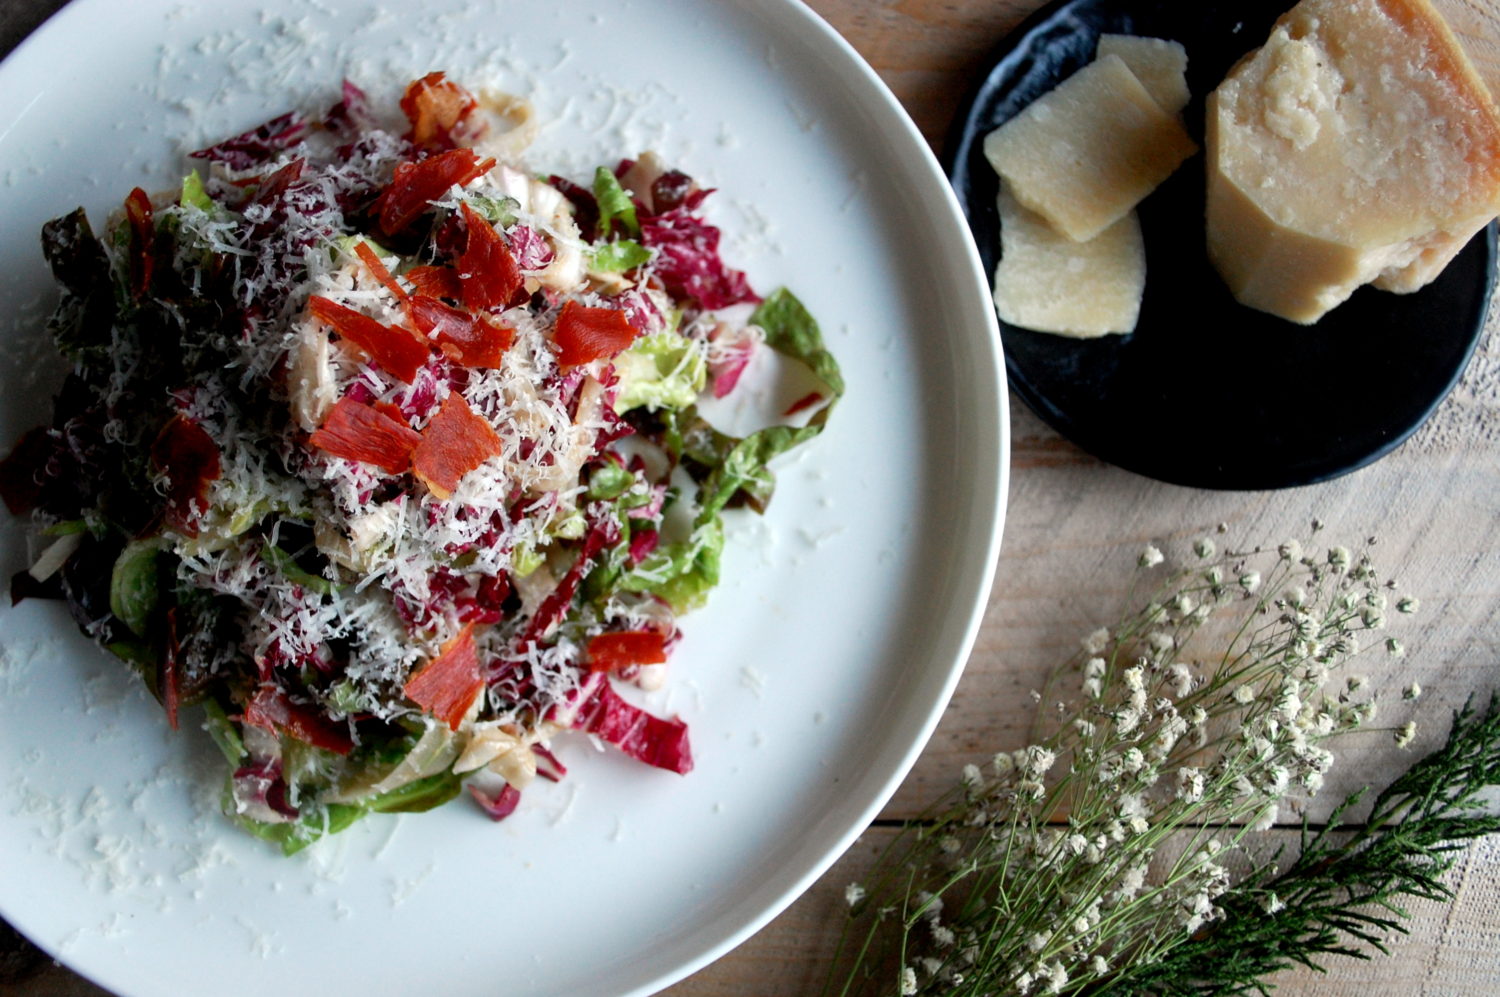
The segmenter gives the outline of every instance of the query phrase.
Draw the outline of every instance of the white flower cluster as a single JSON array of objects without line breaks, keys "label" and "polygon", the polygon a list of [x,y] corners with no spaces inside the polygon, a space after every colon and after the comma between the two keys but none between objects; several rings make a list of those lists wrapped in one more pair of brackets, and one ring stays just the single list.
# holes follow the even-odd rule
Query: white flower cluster
[{"label": "white flower cluster", "polygon": [[[927,937],[906,951],[926,951],[903,966],[901,993],[951,992],[965,977],[1003,983],[1017,994],[1073,993],[1140,949],[1182,941],[1223,915],[1216,901],[1232,886],[1223,855],[1251,830],[1271,828],[1293,795],[1316,795],[1334,760],[1328,741],[1369,725],[1376,709],[1363,676],[1334,677],[1373,642],[1360,637],[1385,626],[1386,593],[1366,557],[1337,546],[1314,558],[1295,540],[1253,555],[1223,554],[1206,538],[1192,545],[1199,567],[1169,572],[1160,548],[1149,545],[1136,561],[1144,575],[1168,574],[1139,613],[1085,638],[1077,660],[1047,687],[1072,674],[1078,694],[1057,708],[1055,734],[1025,748],[996,754],[988,766],[967,765],[962,776],[962,803],[923,834],[914,865],[931,873],[917,881],[938,885],[905,905],[907,934],[925,922]],[[961,916],[941,921],[945,892],[964,898]],[[1409,724],[1394,731],[1397,744],[1409,745],[1416,729]],[[1396,603],[1399,612],[1414,612],[1417,600],[1406,596]]]}]

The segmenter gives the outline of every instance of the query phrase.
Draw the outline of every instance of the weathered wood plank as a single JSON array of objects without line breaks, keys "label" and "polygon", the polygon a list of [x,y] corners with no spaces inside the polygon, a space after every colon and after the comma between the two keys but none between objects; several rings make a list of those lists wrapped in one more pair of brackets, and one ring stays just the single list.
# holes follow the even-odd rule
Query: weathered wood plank
[{"label": "weathered wood plank", "polygon": [[[1279,992],[1298,997],[1343,997],[1362,994],[1443,995],[1447,997],[1476,997],[1493,994],[1500,975],[1500,959],[1493,942],[1500,934],[1500,892],[1496,889],[1494,869],[1500,862],[1500,836],[1479,841],[1444,880],[1458,897],[1451,906],[1423,900],[1411,903],[1411,934],[1390,939],[1391,954],[1365,961],[1344,956],[1326,962],[1327,975],[1303,969],[1279,974],[1273,980]],[[697,975],[663,992],[666,997],[798,997],[819,993],[842,925],[844,886],[864,880],[879,849],[895,832],[879,827],[872,830],[831,869],[820,888],[808,893],[755,937]],[[1280,845],[1295,846],[1294,832],[1273,831],[1260,844],[1270,851]]]}]

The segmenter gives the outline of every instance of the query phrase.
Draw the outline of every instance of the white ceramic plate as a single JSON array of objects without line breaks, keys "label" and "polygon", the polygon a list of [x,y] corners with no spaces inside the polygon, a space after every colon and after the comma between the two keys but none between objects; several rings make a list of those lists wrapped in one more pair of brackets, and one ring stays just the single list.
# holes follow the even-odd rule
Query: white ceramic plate
[{"label": "white ceramic plate", "polygon": [[[935,726],[974,638],[997,557],[1008,459],[1005,391],[985,280],[952,195],[922,140],[876,77],[828,27],[792,0],[429,1],[416,5],[274,1],[259,5],[77,0],[0,65],[0,322],[0,440],[42,421],[57,374],[36,327],[50,300],[36,235],[42,222],[82,203],[97,221],[136,183],[152,189],[176,183],[184,151],[292,108],[331,105],[343,74],[387,99],[409,78],[439,67],[471,85],[490,79],[533,97],[548,123],[528,162],[571,176],[649,147],[721,192],[710,202],[736,262],[762,291],[789,284],[820,319],[850,387],[826,434],[780,466],[780,487],[766,519],[736,518],[722,586],[708,608],[688,618],[668,691],[652,705],[690,722],[698,768],[684,779],[565,738],[566,781],[529,790],[517,815],[497,826],[461,802],[426,815],[372,819],[289,860],[229,828],[215,811],[220,777],[204,736],[167,737],[160,711],[111,658],[79,637],[60,604],[25,603],[0,618],[0,914],[69,966],[122,995],[411,993],[430,986],[448,994],[642,994],[675,981],[729,950],[795,898],[846,848],[894,790]],[[0,531],[0,569],[7,577],[27,563],[25,533],[8,519]]]}]

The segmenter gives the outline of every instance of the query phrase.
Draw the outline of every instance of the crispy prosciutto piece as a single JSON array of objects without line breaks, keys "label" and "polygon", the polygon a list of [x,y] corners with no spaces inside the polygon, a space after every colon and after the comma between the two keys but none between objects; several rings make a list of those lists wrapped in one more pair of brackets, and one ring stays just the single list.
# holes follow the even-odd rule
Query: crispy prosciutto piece
[{"label": "crispy prosciutto piece", "polygon": [[404,685],[404,694],[427,712],[448,724],[451,730],[456,730],[485,684],[480,675],[478,656],[470,625],[465,626],[457,637],[443,645],[440,653],[414,674]]},{"label": "crispy prosciutto piece", "polygon": [[524,279],[515,258],[503,238],[490,223],[465,203],[461,210],[467,228],[466,245],[456,264],[464,307],[477,312],[523,304],[528,296],[524,289]]},{"label": "crispy prosciutto piece", "polygon": [[125,199],[124,207],[131,232],[129,248],[129,273],[131,296],[138,301],[150,287],[154,269],[155,235],[153,210],[149,197],[141,187],[135,187]]},{"label": "crispy prosciutto piece", "polygon": [[330,326],[342,337],[356,345],[393,376],[406,383],[411,383],[430,355],[430,348],[406,329],[389,326],[329,299],[316,295],[309,298],[308,311],[320,321]]},{"label": "crispy prosciutto piece", "polygon": [[388,270],[368,242],[361,240],[355,244],[355,253],[366,267],[377,280],[403,302],[409,298],[406,291]]},{"label": "crispy prosciutto piece", "polygon": [[165,424],[151,447],[151,463],[168,481],[165,521],[169,527],[186,537],[196,537],[199,531],[196,519],[209,507],[208,494],[211,484],[222,474],[219,450],[212,437],[196,422],[184,415],[176,414]]},{"label": "crispy prosciutto piece", "polygon": [[486,315],[477,315],[452,306],[428,295],[415,295],[408,302],[408,312],[419,331],[436,341],[446,356],[467,367],[492,368],[500,366],[504,354],[514,342],[515,330]]},{"label": "crispy prosciutto piece", "polygon": [[400,407],[391,402],[385,401],[374,401],[371,405],[376,411],[386,416],[396,422],[403,425],[407,424],[407,417]]},{"label": "crispy prosciutto piece", "polygon": [[375,205],[382,230],[389,234],[399,233],[430,208],[430,202],[440,198],[454,185],[462,186],[484,174],[496,164],[493,159],[481,160],[473,150],[468,148],[456,148],[416,162],[404,162],[396,166],[393,179],[380,196]]},{"label": "crispy prosciutto piece", "polygon": [[637,336],[637,331],[628,321],[624,312],[616,309],[581,306],[570,300],[564,304],[559,314],[554,333],[554,340],[558,348],[557,361],[561,369],[565,370],[588,363],[596,359],[613,357],[631,345]]},{"label": "crispy prosciutto piece", "polygon": [[292,702],[283,689],[273,683],[261,684],[240,717],[243,723],[259,727],[273,734],[286,733],[303,742],[340,755],[347,755],[355,747],[346,727],[329,719],[312,707]]},{"label": "crispy prosciutto piece", "polygon": [[643,630],[599,634],[590,640],[587,649],[589,670],[613,672],[630,665],[662,664],[667,660],[665,639],[660,632]]},{"label": "crispy prosciutto piece", "polygon": [[503,450],[499,436],[487,420],[474,412],[458,392],[449,394],[423,431],[412,455],[412,471],[438,499],[449,499],[463,476]]},{"label": "crispy prosciutto piece", "polygon": [[338,401],[323,424],[310,438],[311,445],[332,455],[375,465],[392,474],[403,474],[411,464],[413,450],[421,437],[404,422],[393,417],[389,409],[383,410],[346,396]]},{"label": "crispy prosciutto piece", "polygon": [[419,148],[451,148],[456,144],[452,134],[461,127],[479,104],[474,96],[463,87],[448,80],[442,71],[431,73],[409,84],[400,102],[400,107],[412,126],[407,138]]},{"label": "crispy prosciutto piece", "polygon": [[460,300],[462,292],[457,271],[451,267],[423,265],[411,268],[404,276],[412,285],[414,293],[442,299]]},{"label": "crispy prosciutto piece", "polygon": [[581,706],[571,725],[575,729],[594,734],[636,759],[651,765],[681,774],[691,771],[693,764],[686,723],[675,719],[669,720],[653,716],[627,702],[617,694],[607,680],[600,683],[594,693]]}]

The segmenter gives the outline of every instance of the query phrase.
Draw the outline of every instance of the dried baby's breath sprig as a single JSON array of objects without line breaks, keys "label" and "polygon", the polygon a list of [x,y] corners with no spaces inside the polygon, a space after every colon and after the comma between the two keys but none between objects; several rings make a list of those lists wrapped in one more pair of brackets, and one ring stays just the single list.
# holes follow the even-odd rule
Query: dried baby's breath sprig
[{"label": "dried baby's breath sprig", "polygon": [[1500,782],[1500,699],[1492,696],[1485,710],[1476,711],[1471,700],[1455,716],[1445,745],[1417,762],[1376,797],[1365,820],[1351,827],[1341,823],[1342,815],[1360,803],[1365,793],[1353,794],[1338,807],[1320,831],[1303,826],[1301,846],[1290,866],[1277,874],[1270,862],[1236,885],[1219,903],[1226,915],[1211,930],[1189,940],[1155,962],[1137,962],[1109,979],[1104,989],[1113,997],[1194,997],[1269,993],[1266,976],[1299,965],[1320,968],[1320,960],[1332,954],[1367,959],[1374,950],[1385,954],[1390,933],[1406,933],[1404,899],[1451,900],[1454,892],[1441,880],[1457,859],[1464,842],[1500,832],[1500,816],[1486,797]]},{"label": "dried baby's breath sprig", "polygon": [[1363,677],[1344,674],[1349,663],[1380,644],[1367,633],[1384,627],[1386,597],[1366,552],[1333,545],[1315,557],[1294,540],[1266,550],[1218,553],[1218,544],[1198,542],[1192,568],[1167,569],[1160,548],[1148,545],[1136,560],[1145,595],[1135,613],[1086,637],[1076,658],[1054,672],[1036,699],[1062,708],[1040,708],[1028,747],[996,754],[988,766],[968,765],[958,788],[887,850],[850,914],[846,943],[863,936],[852,959],[837,958],[828,993],[1067,994],[1090,992],[1134,965],[1155,962],[1220,920],[1232,881],[1229,860],[1255,832],[1268,829],[1294,797],[1316,795],[1333,761],[1330,741],[1369,726],[1376,709]]}]

